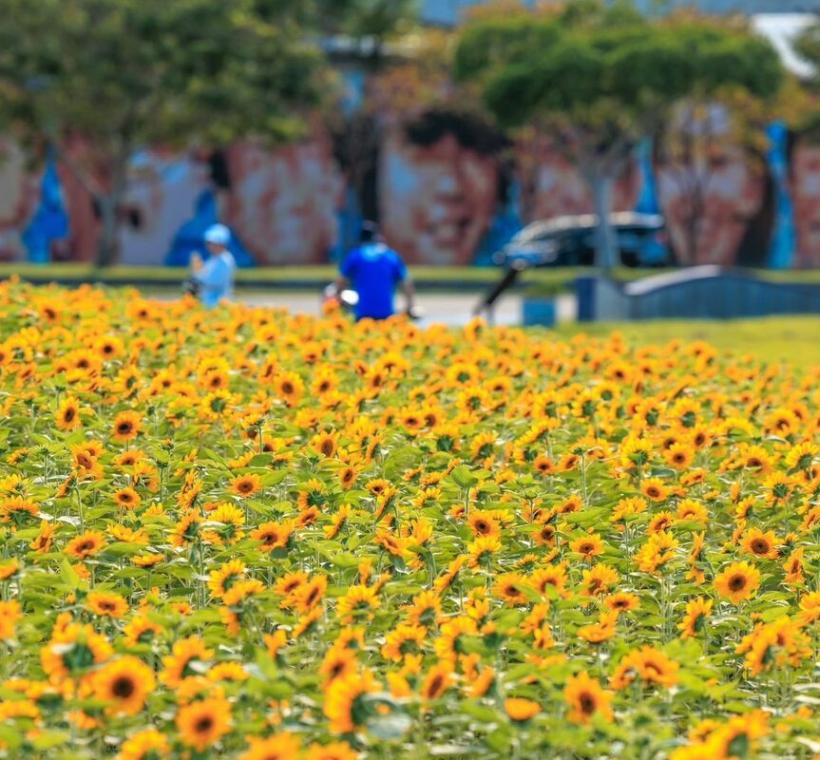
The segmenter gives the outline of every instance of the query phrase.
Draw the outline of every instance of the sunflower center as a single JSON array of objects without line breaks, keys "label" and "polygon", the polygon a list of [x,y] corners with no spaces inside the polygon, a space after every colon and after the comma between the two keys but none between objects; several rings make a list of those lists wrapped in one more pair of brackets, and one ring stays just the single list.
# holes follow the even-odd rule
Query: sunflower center
[{"label": "sunflower center", "polygon": [[131,422],[122,422],[117,425],[117,430],[119,434],[126,434],[130,432],[132,428]]},{"label": "sunflower center", "polygon": [[111,691],[114,696],[121,699],[128,699],[134,692],[136,687],[132,679],[126,676],[121,676],[113,682]]},{"label": "sunflower center", "polygon": [[428,692],[429,696],[433,697],[439,694],[443,684],[443,680],[441,676],[437,675],[433,680],[430,685]]},{"label": "sunflower center", "polygon": [[75,411],[73,408],[69,408],[65,410],[64,418],[66,422],[70,422],[74,419],[75,415]]},{"label": "sunflower center", "polygon": [[595,712],[596,704],[594,697],[590,694],[585,692],[580,695],[579,699],[579,703],[582,713],[589,716]]},{"label": "sunflower center", "polygon": [[734,591],[738,591],[742,590],[746,586],[746,582],[744,577],[740,575],[734,575],[729,581],[728,586],[730,590]]},{"label": "sunflower center", "polygon": [[203,716],[197,720],[194,725],[194,730],[198,733],[205,733],[211,730],[213,726],[213,718],[210,716]]},{"label": "sunflower center", "polygon": [[768,544],[765,540],[761,539],[757,539],[751,544],[752,549],[755,554],[764,554],[768,552],[769,548]]}]

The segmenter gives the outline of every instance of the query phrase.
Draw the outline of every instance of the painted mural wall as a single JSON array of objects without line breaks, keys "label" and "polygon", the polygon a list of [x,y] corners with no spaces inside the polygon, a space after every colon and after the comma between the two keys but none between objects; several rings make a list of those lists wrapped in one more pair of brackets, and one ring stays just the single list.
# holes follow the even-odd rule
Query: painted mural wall
[{"label": "painted mural wall", "polygon": [[[132,158],[127,196],[122,214],[121,261],[127,264],[185,264],[206,226],[218,219],[230,225],[242,246],[246,266],[315,264],[336,260],[354,241],[361,218],[377,218],[388,242],[414,264],[485,264],[513,233],[531,221],[592,211],[590,193],[576,170],[552,145],[548,135],[531,136],[515,144],[476,117],[440,108],[419,112],[409,119],[371,117],[361,154],[339,151],[339,134],[318,130],[307,141],[275,150],[247,141],[222,150],[175,152],[157,148],[141,151]],[[681,264],[715,263],[781,267],[820,267],[820,145],[790,134],[783,144],[756,158],[725,139],[708,156],[709,180],[704,189],[697,244],[691,246],[691,172],[697,170],[655,153],[647,168],[638,155],[616,185],[615,210],[629,210],[646,203],[648,180],[653,201],[666,217],[669,243]],[[59,160],[34,170],[18,144],[0,139],[0,260],[50,259],[85,261],[93,259],[100,225],[91,193]],[[55,220],[61,202],[67,224],[62,234],[47,240],[45,254],[35,232],[43,219]],[[91,163],[90,147],[79,142],[66,146],[74,162]]]}]

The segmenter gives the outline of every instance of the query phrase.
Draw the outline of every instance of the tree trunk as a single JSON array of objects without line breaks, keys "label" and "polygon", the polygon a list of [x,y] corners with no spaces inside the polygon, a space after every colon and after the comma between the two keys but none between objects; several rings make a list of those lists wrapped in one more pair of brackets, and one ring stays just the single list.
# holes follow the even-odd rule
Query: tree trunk
[{"label": "tree trunk", "polygon": [[682,262],[687,266],[693,266],[697,261],[699,246],[700,230],[701,222],[704,211],[702,203],[694,199],[692,208],[686,226],[686,261]]},{"label": "tree trunk", "polygon": [[595,263],[597,267],[607,272],[612,271],[618,263],[617,237],[610,221],[610,215],[612,204],[613,178],[603,174],[596,174],[592,179],[592,189],[595,214],[597,218]]},{"label": "tree trunk", "polygon": [[108,267],[116,261],[119,253],[119,230],[117,204],[112,195],[98,196],[97,201],[100,217],[101,226],[97,249],[96,266],[101,267]]},{"label": "tree trunk", "polygon": [[126,187],[127,158],[120,161],[114,169],[112,178],[111,189],[109,193],[97,195],[97,201],[100,215],[101,229],[98,244],[96,263],[97,267],[107,267],[115,263],[119,257],[120,210],[125,193]]}]

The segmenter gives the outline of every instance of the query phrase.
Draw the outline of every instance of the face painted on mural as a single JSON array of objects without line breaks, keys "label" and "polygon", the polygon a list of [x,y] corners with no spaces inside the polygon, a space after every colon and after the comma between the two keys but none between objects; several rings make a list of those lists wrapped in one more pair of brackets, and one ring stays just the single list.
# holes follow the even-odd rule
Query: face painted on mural
[{"label": "face painted on mural", "polygon": [[26,252],[20,236],[35,211],[37,196],[37,182],[27,166],[24,151],[14,142],[7,139],[0,139],[0,261],[11,261],[25,258]]},{"label": "face painted on mural", "polygon": [[539,151],[538,161],[533,170],[526,200],[526,215],[528,221],[542,220],[565,215],[575,215],[590,212],[592,205],[590,193],[580,174],[570,162],[555,152]]},{"label": "face painted on mural", "polygon": [[817,266],[820,262],[820,145],[799,142],[794,151],[792,159],[792,188],[795,222],[797,234],[797,266]]},{"label": "face painted on mural", "polygon": [[197,198],[210,184],[209,168],[206,162],[191,154],[177,154],[155,149],[140,152],[132,158],[124,208],[124,222],[121,229],[121,260],[127,264],[162,264],[174,235],[181,226],[194,215]]},{"label": "face painted on mural", "polygon": [[337,211],[342,203],[343,183],[341,175],[327,148],[323,144],[311,142],[293,145],[274,151],[266,150],[260,146],[245,144],[234,146],[228,150],[228,163],[231,180],[231,192],[228,201],[226,218],[260,264],[301,264],[326,262],[330,251],[338,237]]},{"label": "face painted on mural", "polygon": [[[526,222],[545,220],[561,216],[592,213],[593,205],[590,189],[577,168],[565,157],[544,142],[539,142],[536,146],[528,145],[522,149],[527,153],[522,158],[524,181],[523,211]],[[632,210],[636,203],[639,190],[639,174],[630,164],[616,182],[613,191],[613,211]]]},{"label": "face painted on mural", "polygon": [[[729,265],[736,263],[739,249],[751,220],[760,209],[763,202],[765,183],[762,166],[733,140],[727,116],[721,109],[713,109],[710,124],[696,122],[692,129],[696,144],[703,148],[696,159],[688,161],[661,160],[656,168],[659,200],[673,247],[681,264],[702,264],[711,263]],[[692,190],[700,186],[700,204]],[[706,143],[703,134],[708,127],[711,137]],[[697,222],[696,235],[691,234],[692,225]]]},{"label": "face painted on mural", "polygon": [[386,239],[408,262],[449,265],[470,263],[483,236],[489,227],[496,209],[498,194],[499,169],[496,157],[465,146],[453,134],[443,133],[428,144],[415,144],[398,130],[389,135],[383,146],[379,170],[379,204],[381,227]]}]

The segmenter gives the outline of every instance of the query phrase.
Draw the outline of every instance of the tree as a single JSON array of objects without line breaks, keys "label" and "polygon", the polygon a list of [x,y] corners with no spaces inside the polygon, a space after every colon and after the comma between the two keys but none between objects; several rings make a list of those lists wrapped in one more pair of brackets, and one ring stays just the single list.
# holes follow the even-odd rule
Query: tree
[{"label": "tree", "polygon": [[613,184],[641,139],[656,132],[674,104],[695,93],[707,99],[728,86],[763,98],[776,92],[783,72],[776,53],[766,41],[751,34],[745,26],[691,17],[654,20],[641,15],[626,1],[606,3],[601,0],[573,0],[555,10],[539,14],[522,14],[480,19],[463,30],[453,62],[457,79],[477,85],[486,105],[499,121],[512,128],[530,123],[553,132],[558,147],[576,164],[591,189],[598,222],[596,257],[599,266],[609,269],[616,263],[616,241],[609,220]]},{"label": "tree", "polygon": [[800,34],[795,41],[795,50],[805,61],[813,67],[813,74],[808,82],[816,88],[820,85],[820,16],[816,16],[815,21],[805,28]]},{"label": "tree", "polygon": [[5,125],[29,142],[45,141],[58,152],[67,135],[79,135],[92,144],[101,173],[94,176],[63,153],[61,157],[93,196],[102,221],[98,261],[103,266],[116,260],[120,206],[126,186],[128,162],[135,149],[146,144],[185,144],[197,141],[215,146],[242,135],[255,135],[274,140],[288,139],[301,132],[305,110],[319,102],[325,82],[321,55],[305,41],[298,4],[269,0],[15,0],[0,0],[0,111]]},{"label": "tree", "polygon": [[417,19],[419,0],[314,0],[316,19],[324,34],[346,34],[357,42],[360,53],[365,54],[372,69],[379,69],[383,65],[385,57],[385,45],[390,39],[411,29]]},{"label": "tree", "polygon": [[[703,219],[709,192],[719,176],[723,162],[732,150],[740,151],[753,171],[762,167],[767,146],[766,128],[772,103],[785,82],[784,73],[771,51],[765,55],[757,44],[748,44],[750,36],[745,20],[739,18],[715,20],[685,12],[672,17],[670,23],[689,48],[695,48],[708,38],[711,59],[708,79],[697,78],[688,93],[673,104],[655,136],[657,157],[682,200],[684,241],[678,252],[685,262],[694,262],[704,243]],[[783,97],[779,97],[776,111],[782,114]]]}]

